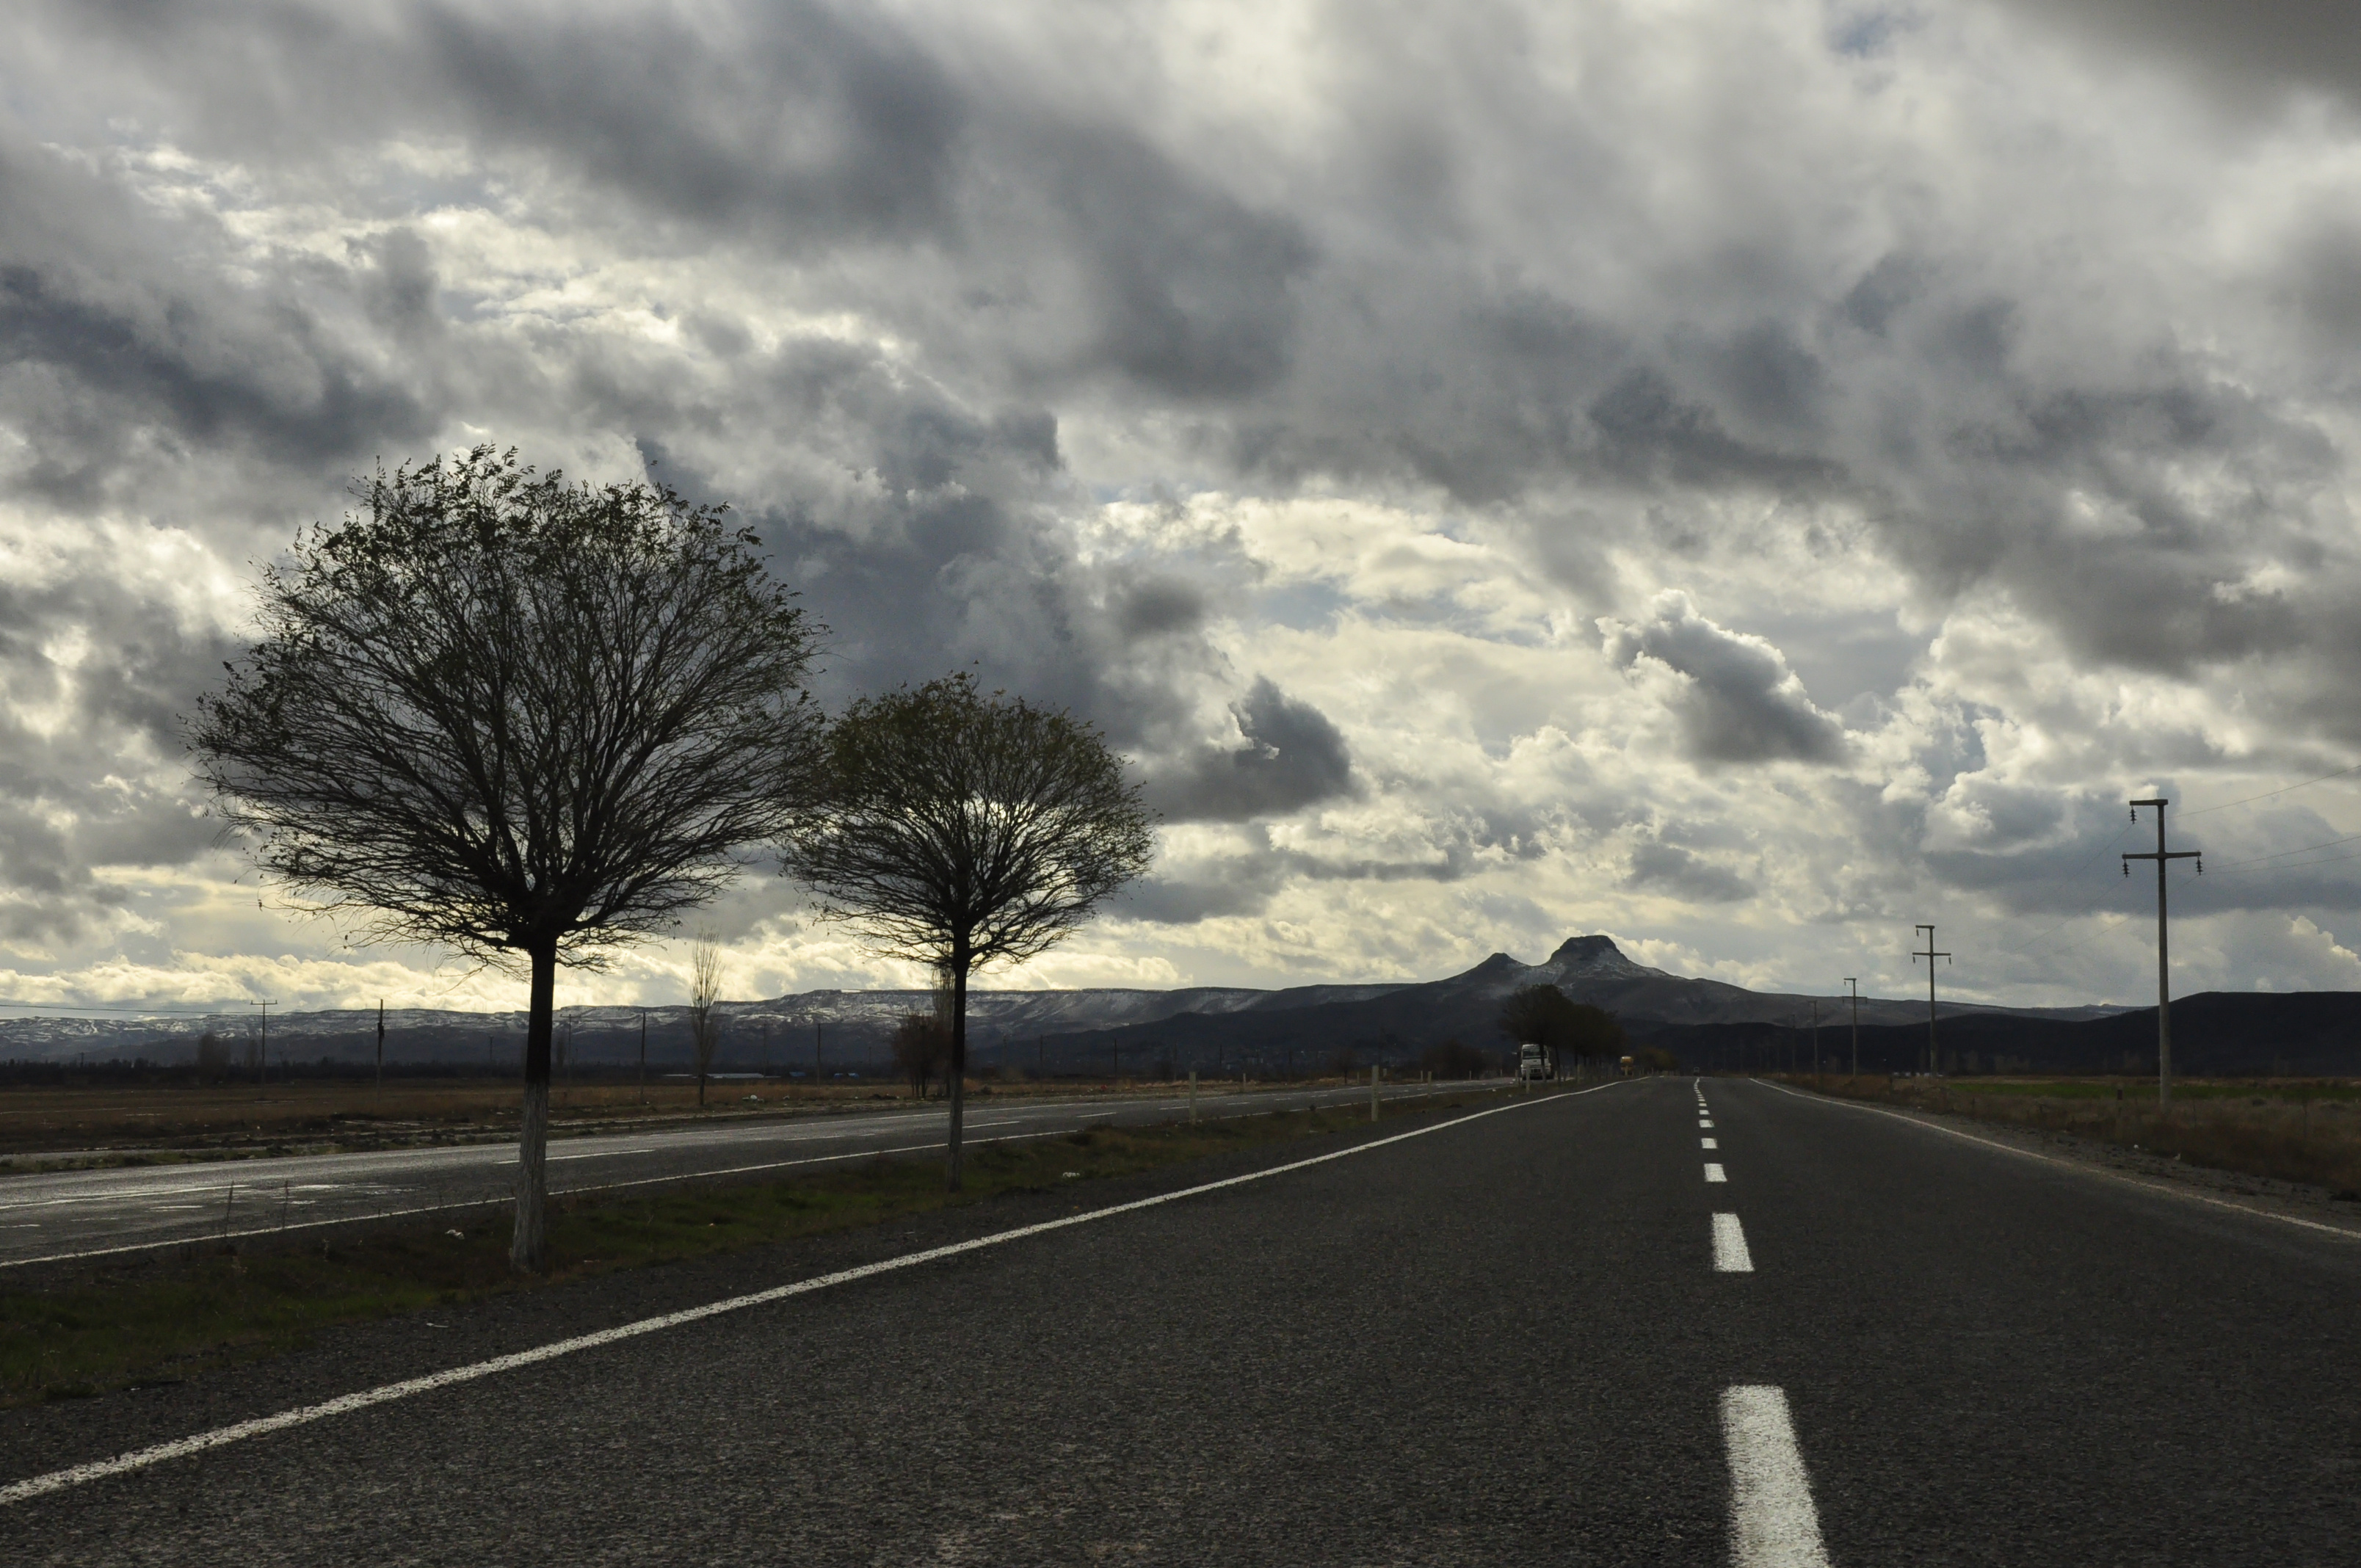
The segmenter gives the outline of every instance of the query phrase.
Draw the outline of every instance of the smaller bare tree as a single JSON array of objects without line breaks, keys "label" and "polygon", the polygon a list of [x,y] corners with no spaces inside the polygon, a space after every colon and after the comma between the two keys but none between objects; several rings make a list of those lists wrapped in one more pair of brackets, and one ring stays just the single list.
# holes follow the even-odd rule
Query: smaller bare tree
[{"label": "smaller bare tree", "polygon": [[1099,902],[1145,872],[1154,849],[1149,813],[1099,731],[1070,714],[981,690],[965,673],[857,702],[829,730],[821,810],[783,839],[783,870],[815,889],[824,916],[859,922],[878,951],[922,963],[949,981],[950,992],[947,1182],[953,1191],[961,1186],[967,992],[972,970],[989,961],[1018,962],[1038,956],[1084,922]]},{"label": "smaller bare tree", "polygon": [[690,958],[690,997],[688,1012],[697,1071],[698,1105],[706,1104],[707,1085],[719,1041],[720,1021],[715,1010],[720,992],[722,967],[721,947],[710,933],[700,933],[693,942]]}]

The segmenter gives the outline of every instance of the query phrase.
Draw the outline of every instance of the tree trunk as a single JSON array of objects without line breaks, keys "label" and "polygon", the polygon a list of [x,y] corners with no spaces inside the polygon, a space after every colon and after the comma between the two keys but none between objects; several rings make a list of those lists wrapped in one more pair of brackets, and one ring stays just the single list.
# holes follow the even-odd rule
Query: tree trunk
[{"label": "tree trunk", "polygon": [[947,1185],[950,1191],[961,1191],[963,1185],[963,1091],[966,1059],[966,1028],[965,1009],[969,960],[963,950],[955,954],[952,969],[953,997],[949,1080],[950,1116],[949,1121]]},{"label": "tree trunk", "polygon": [[521,1273],[540,1273],[545,1266],[546,1238],[545,1210],[546,1158],[554,1024],[555,944],[531,950],[531,983],[519,1148],[515,1224],[511,1248],[511,1268]]}]

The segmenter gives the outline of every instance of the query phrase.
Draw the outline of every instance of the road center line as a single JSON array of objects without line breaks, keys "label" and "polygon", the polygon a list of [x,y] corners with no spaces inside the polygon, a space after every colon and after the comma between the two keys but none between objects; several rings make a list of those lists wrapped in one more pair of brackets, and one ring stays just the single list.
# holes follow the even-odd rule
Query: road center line
[{"label": "road center line", "polygon": [[1711,1233],[1715,1270],[1719,1272],[1754,1272],[1751,1255],[1739,1216],[1735,1213],[1717,1212],[1712,1217]]},{"label": "road center line", "polygon": [[1704,1180],[1708,1183],[1724,1183],[1727,1179],[1723,1166],[1719,1163],[1707,1162],[1704,1166]]},{"label": "road center line", "polygon": [[1796,1442],[1784,1390],[1774,1386],[1735,1386],[1723,1391],[1721,1416],[1731,1482],[1730,1527],[1732,1559],[1739,1568],[1828,1568],[1828,1561],[1821,1539],[1807,1472]]},{"label": "road center line", "polygon": [[1356,1156],[1494,1115],[1581,1097],[1616,1085],[1604,1083],[1588,1090],[1508,1102],[1410,1131],[1246,1174],[924,1250],[556,1342],[513,1354],[383,1386],[15,1482],[0,1488],[0,1507],[263,1435],[742,1310],[762,1306],[850,1282],[1257,1181]]},{"label": "road center line", "polygon": [[1718,1149],[1718,1140],[1714,1137],[1700,1137],[1700,1145],[1702,1148],[1709,1150]]}]

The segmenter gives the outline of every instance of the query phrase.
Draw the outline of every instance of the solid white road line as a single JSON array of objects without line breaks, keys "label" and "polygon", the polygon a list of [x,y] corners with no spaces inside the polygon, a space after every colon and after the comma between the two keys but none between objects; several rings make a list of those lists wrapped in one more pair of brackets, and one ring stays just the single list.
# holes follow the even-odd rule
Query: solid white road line
[{"label": "solid white road line", "polygon": [[[499,1206],[514,1201],[495,1192],[478,1200],[457,1200],[398,1209],[342,1215],[286,1225],[263,1225],[247,1229],[177,1236],[63,1253],[0,1260],[0,1269],[212,1244],[332,1225],[346,1225],[434,1214],[454,1210]],[[592,1194],[649,1185],[676,1184],[879,1156],[926,1152],[945,1147],[940,1141],[919,1145],[861,1149],[835,1155],[772,1161],[716,1170],[692,1170],[649,1178],[553,1189],[551,1196]],[[1081,1129],[1079,1125],[1026,1134],[965,1140],[974,1145],[1047,1138]],[[1467,1085],[1452,1085],[1393,1096],[1391,1100],[1430,1097],[1460,1091]],[[267,1191],[267,1183],[256,1182],[250,1189],[258,1197]],[[518,1158],[512,1152],[498,1163],[512,1167]],[[1273,1103],[1265,1110],[1273,1113],[1289,1108]]]},{"label": "solid white road line", "polygon": [[1168,1193],[982,1236],[638,1321],[203,1432],[0,1486],[0,1507],[252,1438],[749,1308],[762,1306],[845,1283],[1264,1179],[1362,1154],[1490,1116],[1561,1102],[1615,1086],[1611,1083],[1569,1093],[1519,1100],[1329,1153]]},{"label": "solid white road line", "polygon": [[1724,1183],[1727,1179],[1722,1164],[1708,1162],[1704,1165],[1704,1179],[1708,1183]]},{"label": "solid white road line", "polygon": [[1700,1146],[1705,1149],[1718,1149],[1718,1139],[1708,1136],[1700,1138]]},{"label": "solid white road line", "polygon": [[1795,1439],[1784,1390],[1774,1386],[1737,1386],[1726,1389],[1721,1398],[1721,1416],[1731,1480],[1730,1525],[1732,1561],[1740,1568],[1828,1568],[1807,1473]]},{"label": "solid white road line", "polygon": [[1736,1213],[1719,1212],[1712,1215],[1712,1238],[1715,1269],[1719,1272],[1754,1272],[1740,1217]]}]

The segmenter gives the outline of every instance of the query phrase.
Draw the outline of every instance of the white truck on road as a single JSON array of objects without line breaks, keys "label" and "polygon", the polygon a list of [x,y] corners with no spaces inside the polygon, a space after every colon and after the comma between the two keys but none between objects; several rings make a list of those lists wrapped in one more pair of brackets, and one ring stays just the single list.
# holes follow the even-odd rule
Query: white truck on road
[{"label": "white truck on road", "polygon": [[1528,1043],[1521,1045],[1516,1076],[1519,1080],[1533,1080],[1545,1081],[1554,1079],[1554,1065],[1545,1047],[1539,1044]]}]

